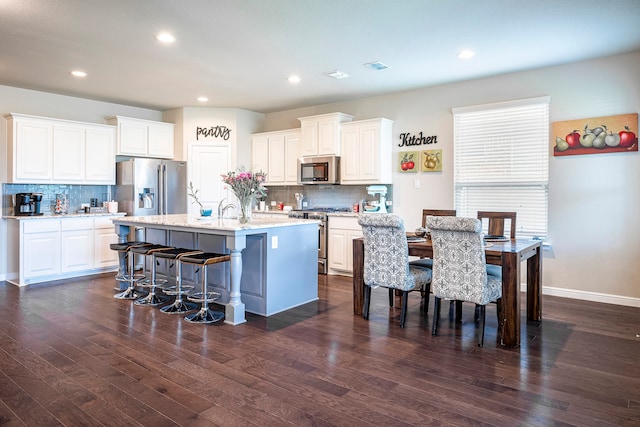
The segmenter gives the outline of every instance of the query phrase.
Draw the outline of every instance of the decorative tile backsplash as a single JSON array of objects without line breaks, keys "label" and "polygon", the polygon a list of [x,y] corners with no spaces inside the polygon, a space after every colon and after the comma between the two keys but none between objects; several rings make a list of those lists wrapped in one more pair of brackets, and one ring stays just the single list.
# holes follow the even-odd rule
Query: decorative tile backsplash
[{"label": "decorative tile backsplash", "polygon": [[[328,207],[335,208],[352,207],[354,203],[360,202],[362,200],[376,200],[373,196],[369,195],[366,189],[368,185],[305,185],[301,186],[269,186],[267,194],[267,206],[272,200],[277,203],[282,202],[295,208],[296,204],[295,193],[302,193],[304,196],[303,202],[306,202],[308,207],[318,208],[321,207]],[[387,201],[393,201],[393,185],[386,185],[387,189]],[[392,207],[389,207],[389,211],[392,212]]]},{"label": "decorative tile backsplash", "polygon": [[2,184],[2,215],[14,215],[14,206],[13,195],[20,193],[43,193],[43,198],[41,204],[41,211],[45,214],[53,214],[56,201],[56,194],[63,194],[67,195],[69,203],[68,208],[70,213],[80,209],[82,203],[90,203],[91,198],[96,198],[100,207],[103,201],[108,201],[112,193],[112,187],[107,185],[90,185],[46,184]]}]

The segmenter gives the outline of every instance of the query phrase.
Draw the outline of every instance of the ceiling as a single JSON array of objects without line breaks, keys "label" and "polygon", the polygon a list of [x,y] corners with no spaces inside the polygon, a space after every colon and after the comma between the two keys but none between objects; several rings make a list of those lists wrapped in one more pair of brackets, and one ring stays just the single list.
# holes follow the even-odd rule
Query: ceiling
[{"label": "ceiling", "polygon": [[[640,0],[204,0],[0,0],[0,84],[159,110],[193,106],[240,108],[262,113],[335,102],[636,51],[640,50]],[[161,31],[173,32],[177,42],[163,46],[154,36]],[[372,72],[362,64],[380,60],[391,68]],[[475,57],[462,61],[455,54],[464,48],[476,51]],[[338,69],[351,75],[338,81],[324,74]],[[70,76],[71,69],[87,71],[88,76],[80,79]],[[294,86],[285,79],[294,73],[302,80]],[[197,96],[208,96],[208,103],[197,102]]]}]

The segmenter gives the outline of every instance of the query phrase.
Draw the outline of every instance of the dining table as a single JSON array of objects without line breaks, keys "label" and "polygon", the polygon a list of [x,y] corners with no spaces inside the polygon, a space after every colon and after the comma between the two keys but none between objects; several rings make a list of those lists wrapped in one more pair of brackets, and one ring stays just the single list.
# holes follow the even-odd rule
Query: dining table
[{"label": "dining table", "polygon": [[[526,293],[527,321],[541,322],[542,318],[541,297],[542,253],[542,241],[514,238],[502,241],[489,242],[485,247],[486,263],[501,266],[502,270],[502,298],[503,316],[500,343],[502,347],[511,348],[516,348],[520,347],[521,327],[521,264],[526,260]],[[356,315],[362,315],[364,297],[364,243],[363,238],[353,239],[353,310]],[[422,258],[433,258],[433,249],[431,240],[427,238],[422,241],[408,243],[409,255]]]}]

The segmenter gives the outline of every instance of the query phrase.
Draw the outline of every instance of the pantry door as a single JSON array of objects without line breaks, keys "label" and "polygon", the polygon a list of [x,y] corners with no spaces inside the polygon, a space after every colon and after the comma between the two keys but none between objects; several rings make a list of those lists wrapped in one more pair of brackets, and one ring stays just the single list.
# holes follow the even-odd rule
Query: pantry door
[{"label": "pantry door", "polygon": [[[231,162],[229,147],[220,145],[193,142],[189,144],[188,169],[189,181],[193,183],[193,187],[198,190],[198,195],[201,203],[206,207],[213,209],[213,215],[217,215],[217,208],[220,201],[226,198],[225,204],[233,201],[228,199],[229,195],[229,191],[225,189],[225,184],[222,182],[221,175],[228,173]],[[194,200],[189,196],[189,214],[195,216],[199,216],[199,206],[195,203],[190,203]]]}]

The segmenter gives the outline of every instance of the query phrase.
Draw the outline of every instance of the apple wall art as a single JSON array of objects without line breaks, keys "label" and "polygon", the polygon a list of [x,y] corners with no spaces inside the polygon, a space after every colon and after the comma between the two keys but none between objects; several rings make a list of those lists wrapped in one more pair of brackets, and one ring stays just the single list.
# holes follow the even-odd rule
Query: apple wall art
[{"label": "apple wall art", "polygon": [[556,122],[552,123],[552,133],[551,138],[554,156],[559,156],[621,152],[638,152],[638,113]]},{"label": "apple wall art", "polygon": [[398,162],[399,172],[404,173],[413,173],[418,172],[419,168],[419,151],[405,151],[398,153]]}]

